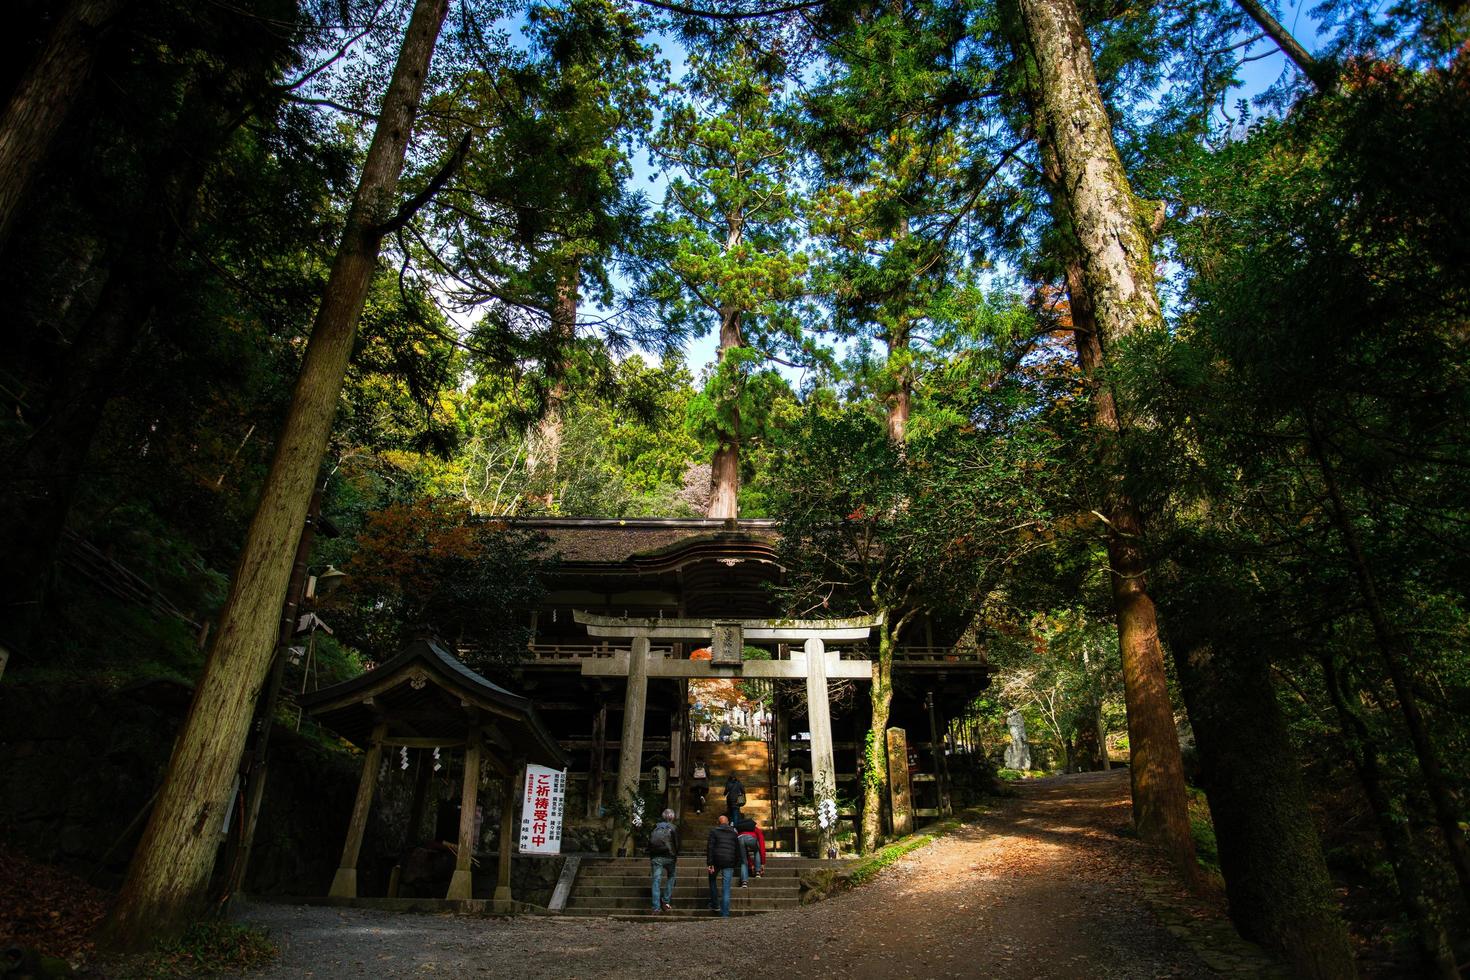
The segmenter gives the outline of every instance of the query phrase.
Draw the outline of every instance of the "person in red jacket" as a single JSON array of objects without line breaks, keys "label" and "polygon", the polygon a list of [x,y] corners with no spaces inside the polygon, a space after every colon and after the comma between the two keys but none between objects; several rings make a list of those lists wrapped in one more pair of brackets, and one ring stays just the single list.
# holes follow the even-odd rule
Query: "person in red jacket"
[{"label": "person in red jacket", "polygon": [[740,842],[742,846],[741,887],[747,887],[748,869],[756,877],[763,877],[763,869],[766,862],[766,844],[763,831],[753,819],[741,820]]}]

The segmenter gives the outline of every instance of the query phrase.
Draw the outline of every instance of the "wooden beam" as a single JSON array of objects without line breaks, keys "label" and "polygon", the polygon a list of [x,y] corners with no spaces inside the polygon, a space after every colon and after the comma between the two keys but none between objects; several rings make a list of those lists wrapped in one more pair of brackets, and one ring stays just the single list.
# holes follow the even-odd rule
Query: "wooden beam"
[{"label": "wooden beam", "polygon": [[[814,638],[830,641],[867,639],[873,628],[882,624],[882,616],[826,620],[749,619],[737,621],[747,639],[802,641]],[[712,621],[699,619],[626,618],[599,615],[580,610],[574,612],[574,621],[586,627],[591,636],[629,638],[640,636],[651,639],[709,639],[712,635]]]}]

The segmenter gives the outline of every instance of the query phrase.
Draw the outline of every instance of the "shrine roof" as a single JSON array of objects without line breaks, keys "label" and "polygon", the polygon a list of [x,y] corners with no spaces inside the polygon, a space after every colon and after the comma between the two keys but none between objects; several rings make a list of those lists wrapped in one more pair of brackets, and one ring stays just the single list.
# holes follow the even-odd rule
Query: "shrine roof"
[{"label": "shrine roof", "polygon": [[762,552],[770,552],[778,537],[775,521],[765,519],[727,520],[696,518],[643,518],[621,519],[585,518],[535,518],[516,521],[518,526],[545,534],[551,541],[549,551],[567,565],[603,566],[658,564],[660,558],[669,558],[694,548],[703,552],[748,549],[753,545]]},{"label": "shrine roof", "polygon": [[380,720],[389,723],[389,737],[429,738],[462,735],[468,728],[466,708],[476,709],[482,722],[499,740],[499,747],[525,757],[528,761],[560,768],[567,763],[558,742],[538,717],[533,701],[497,685],[472,670],[435,641],[416,638],[396,656],[357,677],[300,697],[298,704],[324,726],[361,747],[371,742],[373,728]]}]

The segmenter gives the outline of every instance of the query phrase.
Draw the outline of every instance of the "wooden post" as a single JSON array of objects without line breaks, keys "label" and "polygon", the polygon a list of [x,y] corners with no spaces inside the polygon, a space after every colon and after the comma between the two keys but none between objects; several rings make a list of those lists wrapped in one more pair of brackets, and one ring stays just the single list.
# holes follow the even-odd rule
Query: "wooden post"
[{"label": "wooden post", "polygon": [[467,900],[473,898],[472,869],[472,859],[476,843],[475,822],[480,770],[481,742],[482,736],[477,722],[472,722],[467,737],[464,764],[458,846],[455,869],[446,895],[447,899]]},{"label": "wooden post", "polygon": [[[619,757],[617,800],[626,806],[638,793],[641,770],[642,749],[646,708],[650,641],[646,635],[632,638]],[[621,848],[631,853],[632,839],[631,828],[620,828],[614,835],[611,846],[614,854]],[[652,815],[645,814],[645,819]]]},{"label": "wooden post", "polygon": [[931,737],[931,750],[934,762],[934,770],[938,795],[938,808],[942,816],[950,816],[953,810],[949,782],[947,759],[939,735],[935,693],[931,690],[926,693]]},{"label": "wooden post", "polygon": [[599,704],[593,720],[593,728],[591,758],[587,796],[587,815],[589,819],[596,819],[600,816],[603,794],[606,748],[606,730],[608,706],[599,693]]},{"label": "wooden post", "polygon": [[[836,800],[835,768],[829,697],[827,686],[826,657],[825,645],[820,638],[806,639],[804,646],[807,663],[807,675],[808,715],[811,739],[812,774],[814,790],[814,802],[819,808],[823,800]],[[821,831],[819,857],[826,857],[835,847],[835,826],[829,826]]]},{"label": "wooden post", "polygon": [[513,912],[513,898],[511,886],[511,870],[512,858],[516,845],[516,828],[515,813],[521,797],[524,765],[522,760],[516,759],[509,775],[502,779],[503,799],[501,812],[499,846],[497,857],[497,883],[493,898],[493,908],[496,913],[507,914]]},{"label": "wooden post", "polygon": [[[684,717],[687,704],[687,695],[681,704],[676,704],[675,709],[671,712],[669,722],[670,754],[670,767],[664,797],[664,806],[678,812],[681,795],[680,787],[683,768],[683,745]],[[676,691],[684,691],[688,681],[676,681]]]},{"label": "wooden post", "polygon": [[773,732],[776,781],[773,812],[773,831],[787,823],[793,822],[791,816],[791,796],[788,779],[790,767],[789,752],[789,716],[781,698],[776,694],[773,682],[773,707],[774,711]]},{"label": "wooden post", "polygon": [[890,807],[892,815],[893,831],[896,836],[905,836],[912,833],[914,828],[913,811],[907,753],[906,731],[900,728],[889,728],[886,733],[889,777]]},{"label": "wooden post", "polygon": [[357,898],[357,865],[367,819],[375,792],[381,756],[382,740],[386,734],[386,723],[379,721],[373,730],[370,745],[365,754],[358,789],[343,849],[341,861],[332,883],[329,896],[335,898]]}]

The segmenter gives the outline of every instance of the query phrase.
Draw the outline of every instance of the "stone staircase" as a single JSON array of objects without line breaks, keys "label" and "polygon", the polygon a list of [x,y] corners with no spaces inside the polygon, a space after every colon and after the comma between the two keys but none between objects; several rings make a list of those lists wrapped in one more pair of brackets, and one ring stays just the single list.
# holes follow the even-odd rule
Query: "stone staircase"
[{"label": "stone staircase", "polygon": [[[631,858],[594,858],[584,859],[564,911],[564,915],[652,918],[650,861],[645,857]],[[800,876],[803,870],[827,864],[809,859],[777,858],[768,863],[763,878],[751,878],[746,889],[739,888],[738,873],[731,890],[731,916],[743,916],[799,907],[800,903]],[[672,904],[675,910],[656,916],[663,919],[706,919],[713,916],[708,907],[708,876],[703,861],[701,836],[701,854],[685,852],[678,861]]]},{"label": "stone staircase", "polygon": [[769,746],[762,741],[726,742],[696,742],[691,744],[690,759],[703,759],[709,774],[709,792],[703,814],[695,814],[689,793],[685,792],[679,824],[683,854],[703,854],[708,831],[725,810],[724,786],[728,775],[738,775],[745,787],[746,799],[743,812],[768,830],[772,825],[772,807],[769,766]]}]

